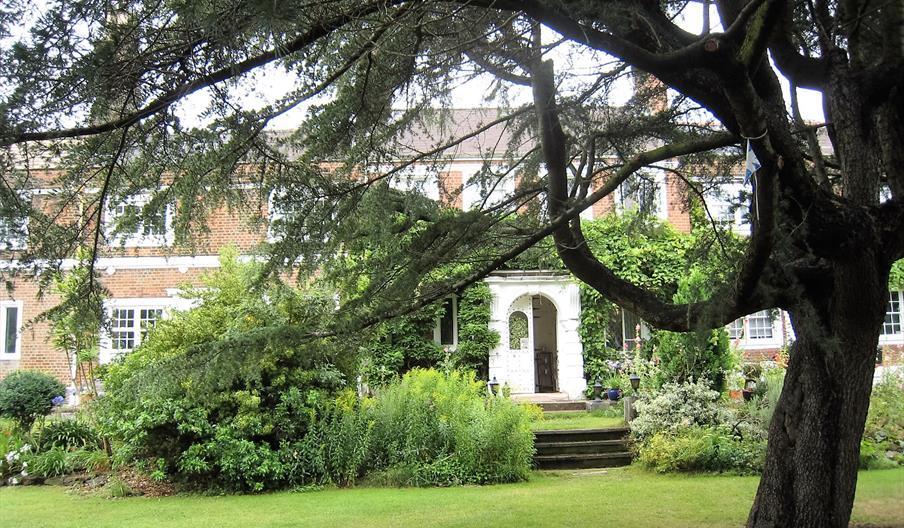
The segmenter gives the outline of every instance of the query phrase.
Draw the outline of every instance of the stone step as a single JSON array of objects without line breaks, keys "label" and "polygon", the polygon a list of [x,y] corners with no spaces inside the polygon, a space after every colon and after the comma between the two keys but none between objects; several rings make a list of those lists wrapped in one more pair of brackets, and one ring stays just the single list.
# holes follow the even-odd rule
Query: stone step
[{"label": "stone step", "polygon": [[534,431],[536,445],[540,444],[562,442],[577,442],[592,441],[615,440],[622,440],[627,438],[630,431],[629,427],[615,427],[613,428],[591,429],[554,430],[544,431]]},{"label": "stone step", "polygon": [[628,450],[627,441],[623,439],[616,440],[599,440],[591,441],[559,442],[539,443],[535,444],[537,456],[576,454],[596,454],[618,452],[623,452]]},{"label": "stone step", "polygon": [[539,469],[581,469],[625,466],[630,465],[632,458],[631,452],[623,451],[621,452],[590,454],[566,455],[538,455],[534,457],[535,466]]},{"label": "stone step", "polygon": [[582,411],[586,410],[586,401],[550,401],[544,402],[534,402],[545,412],[570,411]]}]

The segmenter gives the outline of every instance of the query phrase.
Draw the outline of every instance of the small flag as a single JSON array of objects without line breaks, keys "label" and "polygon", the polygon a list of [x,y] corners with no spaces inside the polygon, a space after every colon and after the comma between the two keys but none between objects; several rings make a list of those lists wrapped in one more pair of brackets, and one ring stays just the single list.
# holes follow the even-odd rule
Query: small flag
[{"label": "small flag", "polygon": [[752,149],[751,150],[750,140],[748,140],[746,152],[745,175],[744,184],[748,185],[752,176],[761,166],[761,163],[760,163]]}]

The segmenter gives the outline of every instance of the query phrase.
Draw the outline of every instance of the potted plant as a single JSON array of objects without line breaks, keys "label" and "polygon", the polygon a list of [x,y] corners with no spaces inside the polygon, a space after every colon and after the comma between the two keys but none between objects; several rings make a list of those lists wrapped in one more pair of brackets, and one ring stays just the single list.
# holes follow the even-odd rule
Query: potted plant
[{"label": "potted plant", "polygon": [[610,401],[618,401],[622,394],[622,388],[623,384],[621,378],[618,376],[612,375],[604,384],[608,389],[608,396]]}]

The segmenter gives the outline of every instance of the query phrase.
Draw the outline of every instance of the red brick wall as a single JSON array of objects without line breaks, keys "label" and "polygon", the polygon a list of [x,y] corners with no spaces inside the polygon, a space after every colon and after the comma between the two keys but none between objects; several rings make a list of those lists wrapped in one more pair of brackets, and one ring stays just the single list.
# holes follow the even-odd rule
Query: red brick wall
[{"label": "red brick wall", "polygon": [[[56,376],[65,383],[69,384],[70,376],[64,351],[55,349],[51,343],[50,326],[46,321],[33,322],[36,318],[59,302],[59,297],[47,294],[41,299],[37,299],[37,287],[32,281],[17,280],[12,294],[4,289],[0,299],[22,301],[22,332],[20,346],[20,360],[0,360],[0,379],[14,369],[27,369],[40,370]],[[200,276],[207,270],[202,268],[188,268],[184,274],[177,269],[164,269],[116,270],[112,275],[108,275],[105,270],[101,270],[101,282],[109,291],[109,298],[159,298],[168,297],[166,290],[182,284],[200,285]]]},{"label": "red brick wall", "polygon": [[691,223],[688,204],[687,186],[680,178],[672,174],[667,174],[666,178],[667,194],[667,212],[668,220],[679,232],[688,233],[691,231]]},{"label": "red brick wall", "polygon": [[449,205],[458,209],[462,209],[463,205],[462,193],[463,185],[463,176],[461,171],[451,171],[439,174],[439,196],[442,203]]}]

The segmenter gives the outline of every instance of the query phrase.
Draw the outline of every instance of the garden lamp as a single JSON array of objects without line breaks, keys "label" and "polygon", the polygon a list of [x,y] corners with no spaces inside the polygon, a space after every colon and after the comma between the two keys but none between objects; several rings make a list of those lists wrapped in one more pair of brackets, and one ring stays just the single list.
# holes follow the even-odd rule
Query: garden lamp
[{"label": "garden lamp", "polygon": [[499,387],[499,383],[496,378],[495,376],[494,376],[491,381],[488,382],[488,386],[490,390],[491,394],[496,395],[498,392]]},{"label": "garden lamp", "polygon": [[629,379],[630,381],[631,386],[634,391],[638,391],[640,382],[640,378],[638,375],[634,374],[635,375],[631,375]]},{"label": "garden lamp", "polygon": [[595,401],[601,400],[602,385],[598,377],[593,386],[593,390],[592,394]]}]

